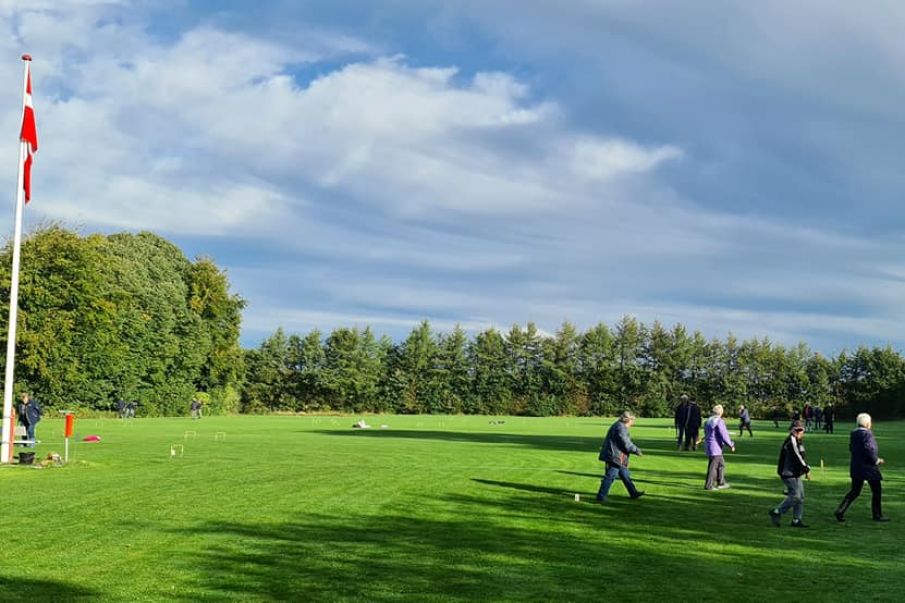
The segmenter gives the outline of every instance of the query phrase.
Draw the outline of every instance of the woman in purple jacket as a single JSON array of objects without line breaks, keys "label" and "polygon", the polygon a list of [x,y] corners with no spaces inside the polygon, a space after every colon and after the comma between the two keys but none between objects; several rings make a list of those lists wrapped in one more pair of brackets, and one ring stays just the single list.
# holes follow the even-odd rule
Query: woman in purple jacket
[{"label": "woman in purple jacket", "polygon": [[722,406],[718,404],[713,407],[711,416],[704,424],[704,444],[705,452],[708,457],[708,470],[705,485],[705,490],[712,490],[729,488],[724,476],[725,465],[723,457],[723,447],[728,446],[734,453],[735,447],[722,416],[724,411]]},{"label": "woman in purple jacket", "polygon": [[841,522],[845,521],[844,514],[861,492],[865,481],[870,485],[872,495],[872,516],[875,521],[885,522],[890,520],[882,515],[881,502],[881,483],[882,477],[879,467],[886,461],[878,456],[878,446],[871,430],[872,426],[872,420],[870,414],[862,413],[856,417],[857,428],[850,433],[850,449],[851,457],[850,466],[851,488],[844,498],[835,512],[836,519]]}]

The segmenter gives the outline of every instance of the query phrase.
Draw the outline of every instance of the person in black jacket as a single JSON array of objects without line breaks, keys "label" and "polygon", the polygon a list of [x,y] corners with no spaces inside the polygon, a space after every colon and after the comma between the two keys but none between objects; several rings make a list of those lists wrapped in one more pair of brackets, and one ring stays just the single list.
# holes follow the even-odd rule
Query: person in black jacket
[{"label": "person in black jacket", "polygon": [[636,499],[644,495],[644,492],[637,490],[632,481],[628,467],[630,454],[643,456],[642,451],[630,440],[629,431],[635,421],[635,417],[631,412],[625,411],[620,417],[609,429],[599,454],[599,460],[606,462],[606,469],[596,498],[598,502],[605,502],[610,489],[617,476],[621,479],[632,499]]},{"label": "person in black jacket", "polygon": [[824,420],[824,429],[827,434],[834,434],[834,429],[835,411],[832,406],[827,406],[824,410],[823,418]]},{"label": "person in black jacket", "polygon": [[795,421],[790,430],[790,434],[783,443],[778,461],[777,472],[785,485],[787,496],[778,506],[768,512],[774,526],[779,527],[782,515],[791,508],[793,512],[792,527],[801,528],[809,527],[802,522],[803,513],[804,487],[801,476],[809,477],[810,468],[807,462],[803,441],[805,430],[800,421]]},{"label": "person in black jacket", "polygon": [[872,432],[872,420],[870,414],[862,413],[857,416],[856,420],[858,427],[850,433],[850,449],[851,457],[850,466],[851,488],[844,498],[835,512],[836,519],[841,522],[845,521],[844,514],[861,493],[865,480],[869,485],[872,492],[872,516],[875,521],[885,522],[890,520],[882,515],[881,500],[882,491],[881,484],[882,477],[879,467],[886,461],[878,456],[878,447]]},{"label": "person in black jacket", "polygon": [[686,421],[687,419],[689,403],[689,398],[685,393],[680,397],[680,401],[675,410],[675,416],[674,420],[677,436],[677,448],[681,448],[684,438]]},{"label": "person in black jacket", "polygon": [[688,407],[685,426],[685,431],[684,450],[695,450],[698,444],[699,432],[702,422],[701,410],[694,399],[690,399]]}]

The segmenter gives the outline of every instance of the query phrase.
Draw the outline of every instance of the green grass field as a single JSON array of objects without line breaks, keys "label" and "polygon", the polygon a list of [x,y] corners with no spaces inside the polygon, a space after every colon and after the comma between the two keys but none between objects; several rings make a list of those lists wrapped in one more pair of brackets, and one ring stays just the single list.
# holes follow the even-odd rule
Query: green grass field
[{"label": "green grass field", "polygon": [[[805,519],[813,527],[801,530],[772,527],[766,512],[783,497],[774,466],[784,432],[763,421],[726,458],[731,490],[704,492],[704,454],[675,452],[668,420],[640,420],[631,433],[646,454],[632,463],[634,477],[648,496],[632,502],[617,481],[606,506],[593,502],[602,468],[596,453],[611,419],[391,416],[367,418],[372,430],[352,430],[356,417],[240,417],[189,419],[78,420],[77,435],[100,434],[102,443],[75,445],[71,464],[63,469],[0,468],[0,486],[8,520],[0,548],[0,600],[150,600],[490,600],[739,601],[787,598],[800,601],[902,600],[905,523],[902,501],[905,422],[875,425],[882,456],[886,458],[884,502],[891,524],[870,522],[869,490],[854,504],[846,524],[836,523],[831,512],[847,489],[847,425],[840,424],[836,435],[808,434],[805,441],[813,465],[826,464],[807,485]],[[47,420],[39,426],[39,456],[62,449],[62,421]],[[170,457],[171,444],[184,444],[184,456]],[[215,432],[225,432],[225,441],[215,441]]]}]

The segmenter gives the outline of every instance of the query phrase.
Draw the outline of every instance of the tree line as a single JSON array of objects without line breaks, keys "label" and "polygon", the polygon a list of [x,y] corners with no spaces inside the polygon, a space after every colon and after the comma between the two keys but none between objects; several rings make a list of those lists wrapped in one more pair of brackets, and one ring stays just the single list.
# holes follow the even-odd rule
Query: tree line
[{"label": "tree line", "polygon": [[679,396],[686,392],[705,407],[718,402],[733,408],[744,403],[755,416],[767,417],[777,410],[788,413],[806,403],[822,407],[833,405],[842,416],[865,410],[881,417],[905,415],[905,358],[890,348],[858,348],[830,358],[810,350],[804,342],[789,348],[764,338],[740,341],[731,334],[724,339],[709,339],[678,324],[668,328],[657,322],[647,326],[628,315],[612,327],[601,323],[583,332],[567,322],[553,335],[542,334],[534,324],[514,325],[504,333],[491,327],[470,337],[459,327],[447,333],[435,333],[427,320],[415,327],[404,341],[396,343],[386,337],[376,337],[370,328],[338,328],[325,337],[318,329],[301,336],[278,330],[255,349],[246,351],[246,378],[241,405],[246,412],[287,411],[502,414],[537,416],[570,415],[612,415],[627,408],[649,417],[670,416]]},{"label": "tree line", "polygon": [[[213,413],[291,411],[504,414],[527,415],[611,415],[627,408],[646,416],[668,416],[682,392],[695,397],[705,407],[718,402],[732,406],[745,403],[758,417],[804,405],[834,405],[843,416],[864,410],[881,417],[905,416],[905,358],[890,348],[859,348],[828,357],[812,351],[803,343],[789,348],[766,339],[709,339],[678,324],[668,328],[657,322],[647,326],[628,315],[614,325],[599,324],[581,332],[568,322],[549,336],[530,323],[503,331],[492,328],[470,334],[458,327],[449,332],[435,332],[427,321],[416,326],[402,342],[376,336],[370,328],[339,328],[327,333],[288,334],[280,328],[256,348],[243,350],[238,342],[244,301],[231,291],[227,275],[209,258],[188,259],[176,245],[151,232],[81,235],[56,225],[32,232],[22,244],[15,389],[29,391],[50,408],[110,410],[119,399],[138,403],[140,415],[185,415],[191,398],[200,398]],[[11,256],[10,244],[0,250],[0,347],[6,348]]]}]

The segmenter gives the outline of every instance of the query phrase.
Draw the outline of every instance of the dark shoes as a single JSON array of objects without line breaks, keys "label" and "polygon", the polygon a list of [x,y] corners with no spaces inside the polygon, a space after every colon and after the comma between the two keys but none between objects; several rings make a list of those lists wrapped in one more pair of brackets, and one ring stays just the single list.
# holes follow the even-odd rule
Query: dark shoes
[{"label": "dark shoes", "polygon": [[643,491],[639,491],[634,494],[635,495],[630,496],[631,499],[637,499],[645,495],[646,493]]},{"label": "dark shoes", "polygon": [[833,513],[838,522],[845,522],[844,514],[841,510],[837,510]]},{"label": "dark shoes", "polygon": [[891,520],[887,517],[883,516],[876,516],[878,517],[873,517],[873,520],[877,522],[888,522]]},{"label": "dark shoes", "polygon": [[781,515],[776,509],[771,509],[768,513],[770,517],[773,527],[780,527]]},{"label": "dark shoes", "polygon": [[791,524],[789,525],[793,528],[808,528],[809,526],[803,522],[799,520],[793,520]]}]

